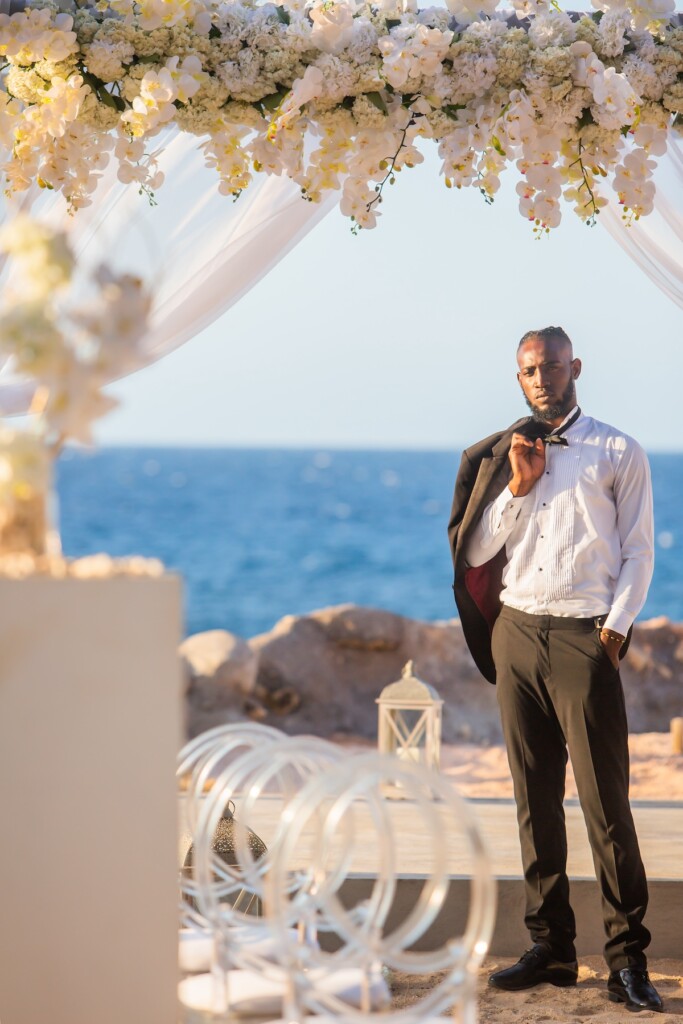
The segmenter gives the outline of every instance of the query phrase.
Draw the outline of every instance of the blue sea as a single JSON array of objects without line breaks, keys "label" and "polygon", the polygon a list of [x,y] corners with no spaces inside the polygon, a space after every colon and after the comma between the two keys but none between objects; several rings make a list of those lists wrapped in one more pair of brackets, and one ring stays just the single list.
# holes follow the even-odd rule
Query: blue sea
[{"label": "blue sea", "polygon": [[[138,554],[158,558],[185,579],[185,627],[188,634],[220,627],[247,638],[270,629],[280,617],[347,602],[382,608],[426,621],[453,618],[452,573],[446,530],[459,453],[378,451],[112,448],[89,452],[66,450],[58,465],[60,523],[65,554],[79,556],[104,551],[115,556]],[[683,454],[655,454],[651,456],[655,500],[657,555],[654,579],[642,617],[664,615],[683,622]]]}]

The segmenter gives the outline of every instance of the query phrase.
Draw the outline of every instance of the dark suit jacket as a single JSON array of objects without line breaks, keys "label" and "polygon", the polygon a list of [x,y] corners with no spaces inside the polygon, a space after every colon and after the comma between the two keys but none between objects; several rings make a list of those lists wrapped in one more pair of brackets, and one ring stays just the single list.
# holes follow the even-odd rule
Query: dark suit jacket
[{"label": "dark suit jacket", "polygon": [[454,568],[454,594],[466,641],[478,668],[489,682],[496,683],[496,672],[491,653],[490,634],[500,609],[499,597],[502,587],[502,574],[506,559],[504,547],[491,561],[476,569],[467,568],[464,553],[469,536],[479,522],[485,507],[501,493],[510,480],[511,469],[508,457],[512,434],[530,422],[527,417],[475,444],[463,452],[455,486],[452,510],[448,530]]},{"label": "dark suit jacket", "polygon": [[[525,417],[504,430],[487,437],[464,451],[456,480],[451,516],[448,529],[454,568],[454,594],[465,638],[476,665],[487,680],[496,683],[496,672],[491,651],[491,632],[501,606],[502,575],[506,562],[505,547],[490,561],[477,568],[467,568],[464,553],[469,536],[480,520],[485,507],[497,497],[508,484],[512,474],[508,457],[513,432],[537,434],[536,426],[531,417]],[[621,648],[619,656],[623,658],[630,644],[631,630]]]}]

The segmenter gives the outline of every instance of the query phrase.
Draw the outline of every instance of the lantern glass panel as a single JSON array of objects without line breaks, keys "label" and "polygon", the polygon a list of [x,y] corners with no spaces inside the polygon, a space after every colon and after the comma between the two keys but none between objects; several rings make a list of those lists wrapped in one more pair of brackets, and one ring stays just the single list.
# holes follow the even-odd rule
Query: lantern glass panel
[{"label": "lantern glass panel", "polygon": [[427,722],[424,710],[412,709],[397,709],[391,713],[391,721],[395,737],[398,757],[418,763],[425,763],[426,726]]}]

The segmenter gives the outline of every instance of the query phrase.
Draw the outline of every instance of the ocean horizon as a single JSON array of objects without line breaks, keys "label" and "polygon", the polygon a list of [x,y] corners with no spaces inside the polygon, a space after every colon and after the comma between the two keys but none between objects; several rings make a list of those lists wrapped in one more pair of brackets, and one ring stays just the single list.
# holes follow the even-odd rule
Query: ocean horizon
[{"label": "ocean horizon", "polygon": [[[225,629],[247,638],[269,630],[281,617],[345,603],[381,608],[425,621],[452,619],[456,614],[451,591],[452,573],[446,529],[460,452],[439,449],[156,446],[116,445],[89,450],[67,449],[59,459],[57,470],[60,527],[65,554],[74,558],[103,551],[115,556],[137,554],[161,559],[169,570],[179,572],[185,580],[185,632],[190,634],[210,629]],[[654,578],[641,619],[662,615],[683,622],[683,530],[679,513],[683,496],[683,453],[649,452],[655,499],[656,562]]]}]

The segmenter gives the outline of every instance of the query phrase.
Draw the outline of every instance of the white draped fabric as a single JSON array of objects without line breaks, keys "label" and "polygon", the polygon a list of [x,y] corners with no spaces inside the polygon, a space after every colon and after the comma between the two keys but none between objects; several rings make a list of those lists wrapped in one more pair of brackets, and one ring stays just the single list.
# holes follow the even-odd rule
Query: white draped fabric
[{"label": "white draped fabric", "polygon": [[659,159],[654,178],[657,187],[654,212],[628,227],[621,220],[620,208],[616,205],[610,205],[601,212],[599,220],[622,248],[666,295],[683,309],[683,146],[678,135],[670,138],[668,153]]},{"label": "white draped fabric", "polygon": [[[158,206],[151,206],[134,184],[125,187],[118,181],[114,164],[105,169],[90,206],[69,217],[61,197],[34,189],[15,204],[52,224],[62,225],[68,230],[81,265],[92,268],[104,258],[119,270],[130,270],[143,276],[156,291],[150,332],[145,341],[145,354],[150,362],[161,358],[207,327],[268,273],[322,218],[338,202],[338,193],[332,193],[319,204],[304,201],[295,185],[288,178],[259,175],[237,201],[219,194],[215,172],[206,168],[198,139],[170,129],[159,141],[158,163],[167,178],[158,195]],[[33,389],[7,372],[0,374],[0,415],[26,412]]]}]

